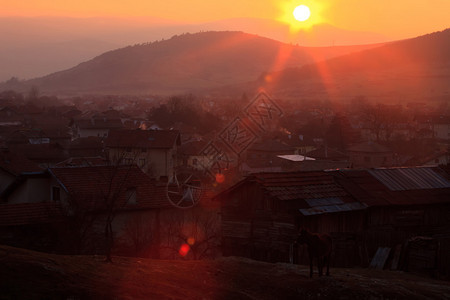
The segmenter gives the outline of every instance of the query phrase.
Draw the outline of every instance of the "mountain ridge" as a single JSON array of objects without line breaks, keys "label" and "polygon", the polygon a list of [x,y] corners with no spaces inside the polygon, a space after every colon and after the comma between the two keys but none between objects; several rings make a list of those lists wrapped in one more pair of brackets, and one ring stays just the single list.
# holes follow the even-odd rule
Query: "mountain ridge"
[{"label": "mountain ridge", "polygon": [[[450,88],[448,84],[450,78],[450,28],[442,31],[432,33],[414,38],[388,43],[379,47],[345,55],[314,64],[310,64],[297,68],[291,68],[269,74],[270,82],[264,78],[260,78],[252,85],[257,86],[263,86],[270,91],[283,90],[284,96],[296,94],[310,95],[315,94],[320,97],[333,98],[354,97],[364,95],[379,99],[398,96],[398,98],[411,97],[415,100],[425,99],[429,97],[446,98],[450,99]],[[315,82],[316,88],[307,87],[311,82]]]},{"label": "mountain ridge", "polygon": [[379,46],[375,45],[323,47],[302,47],[279,42],[268,38],[236,31],[211,31],[189,34],[176,35],[169,39],[131,46],[109,51],[69,69],[53,73],[46,76],[26,81],[27,86],[35,85],[45,92],[120,93],[151,93],[162,94],[190,92],[253,80],[264,72],[277,71],[290,67],[301,66],[308,63],[316,62],[347,53]]}]

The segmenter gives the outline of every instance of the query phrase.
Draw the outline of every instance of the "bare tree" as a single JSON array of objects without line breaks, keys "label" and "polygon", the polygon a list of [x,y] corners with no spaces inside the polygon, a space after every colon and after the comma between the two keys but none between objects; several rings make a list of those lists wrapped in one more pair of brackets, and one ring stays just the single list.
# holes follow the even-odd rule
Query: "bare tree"
[{"label": "bare tree", "polygon": [[84,195],[71,194],[68,198],[68,206],[66,212],[67,216],[65,226],[62,231],[62,238],[61,236],[64,251],[73,254],[91,253],[95,244],[95,236],[93,236],[93,228],[95,223],[98,219],[98,214],[95,213],[96,209],[95,207],[98,203],[95,202],[95,198]]},{"label": "bare tree", "polygon": [[404,121],[404,115],[401,110],[401,107],[395,106],[390,106],[382,104],[376,104],[374,105],[368,105],[363,113],[363,117],[369,126],[370,130],[375,136],[376,142],[383,141],[389,141],[391,138],[394,131],[395,127],[403,121]]},{"label": "bare tree", "polygon": [[167,258],[180,258],[198,260],[213,257],[218,253],[220,237],[219,223],[219,219],[217,214],[213,212],[203,210],[199,208],[188,210],[176,211],[168,217],[163,225],[165,229],[164,236],[164,241],[162,247],[166,252]]},{"label": "bare tree", "polygon": [[125,227],[125,232],[126,236],[130,239],[133,246],[133,252],[134,256],[138,256],[149,257],[149,250],[150,246],[154,240],[152,221],[140,215],[135,217],[128,222]]}]

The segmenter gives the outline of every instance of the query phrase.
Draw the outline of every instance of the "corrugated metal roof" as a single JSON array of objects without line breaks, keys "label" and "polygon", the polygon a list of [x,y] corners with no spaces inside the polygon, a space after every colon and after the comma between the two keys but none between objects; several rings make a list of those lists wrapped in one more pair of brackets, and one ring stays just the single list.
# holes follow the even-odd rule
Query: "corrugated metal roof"
[{"label": "corrugated metal roof", "polygon": [[367,208],[367,205],[357,202],[353,202],[349,203],[343,203],[339,205],[333,205],[317,206],[309,208],[304,209],[300,209],[300,211],[303,215],[307,216],[308,215],[315,215],[328,213],[332,213],[350,211],[361,210]]},{"label": "corrugated metal roof", "polygon": [[294,162],[309,160],[315,160],[317,159],[301,155],[277,155],[277,157],[291,161],[296,161]]},{"label": "corrugated metal roof", "polygon": [[312,207],[329,205],[333,205],[345,203],[339,198],[337,197],[329,197],[331,198],[327,198],[309,199],[305,199],[305,200],[311,208]]},{"label": "corrugated metal roof", "polygon": [[389,189],[393,191],[423,189],[427,189],[450,188],[450,182],[431,168],[423,167],[425,168],[407,168],[385,169],[379,169],[369,170],[369,173]]}]

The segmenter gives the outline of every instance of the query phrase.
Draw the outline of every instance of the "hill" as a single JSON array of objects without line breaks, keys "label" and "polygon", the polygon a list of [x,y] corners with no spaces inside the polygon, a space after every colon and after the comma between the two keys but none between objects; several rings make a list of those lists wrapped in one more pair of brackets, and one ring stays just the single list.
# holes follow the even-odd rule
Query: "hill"
[{"label": "hill", "polygon": [[330,47],[309,48],[290,45],[266,38],[241,32],[203,32],[195,34],[186,34],[175,36],[168,40],[130,46],[105,53],[70,69],[54,73],[47,76],[30,80],[25,83],[28,87],[32,85],[38,86],[42,92],[61,93],[93,93],[140,94],[144,93],[165,94],[186,93],[254,80],[264,72],[278,71],[287,68],[296,67],[364,49],[375,47],[376,45]]},{"label": "hill", "polygon": [[255,89],[262,86],[267,90],[282,98],[297,98],[301,97],[337,100],[350,99],[357,96],[363,96],[380,101],[390,102],[438,100],[450,101],[450,33],[450,29],[411,39],[389,43],[380,47],[349,54],[310,65],[273,72],[262,77],[251,85]]},{"label": "hill", "polygon": [[325,24],[314,26],[310,30],[300,31],[292,34],[290,25],[276,20],[253,18],[224,19],[205,23],[184,23],[179,20],[168,20],[152,17],[89,17],[85,18],[40,16],[36,17],[10,17],[0,16],[0,82],[7,80],[14,76],[23,79],[29,79],[39,77],[70,68],[105,52],[137,43],[160,40],[183,32],[226,31],[241,31],[266,37],[287,43],[299,44],[303,46],[355,45],[377,43],[389,41],[387,37],[367,32],[357,32],[345,30]]},{"label": "hill", "polygon": [[367,269],[332,269],[330,277],[308,278],[309,271],[306,266],[264,263],[242,258],[232,257],[206,261],[174,261],[115,257],[113,263],[105,263],[102,256],[66,256],[41,253],[4,246],[0,246],[0,299],[181,299],[185,300],[192,299],[447,299],[450,295],[450,287],[447,282],[424,278],[401,272],[371,270]]}]

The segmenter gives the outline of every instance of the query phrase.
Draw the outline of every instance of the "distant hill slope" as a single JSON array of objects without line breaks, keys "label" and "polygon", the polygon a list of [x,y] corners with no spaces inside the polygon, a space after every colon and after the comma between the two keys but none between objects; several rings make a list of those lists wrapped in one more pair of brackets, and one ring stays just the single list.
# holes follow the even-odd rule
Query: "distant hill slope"
[{"label": "distant hill slope", "polygon": [[262,87],[280,97],[289,98],[325,98],[337,100],[359,96],[365,96],[372,99],[400,102],[409,101],[423,101],[429,99],[450,101],[450,29],[411,39],[390,43],[380,47],[346,55],[325,61],[296,68],[292,68],[268,74],[251,85],[247,84],[245,89]]},{"label": "distant hill slope", "polygon": [[244,82],[253,81],[264,72],[278,71],[283,69],[301,66],[333,57],[378,46],[374,45],[309,48],[286,44],[266,38],[241,32],[204,32],[195,34],[186,34],[175,36],[170,39],[151,43],[132,46],[108,52],[68,70],[54,73],[47,76],[27,81],[27,86],[36,85],[42,92],[63,93],[118,93],[133,94],[140,93],[169,94],[191,92]]}]

